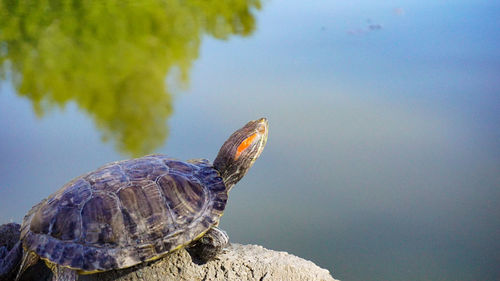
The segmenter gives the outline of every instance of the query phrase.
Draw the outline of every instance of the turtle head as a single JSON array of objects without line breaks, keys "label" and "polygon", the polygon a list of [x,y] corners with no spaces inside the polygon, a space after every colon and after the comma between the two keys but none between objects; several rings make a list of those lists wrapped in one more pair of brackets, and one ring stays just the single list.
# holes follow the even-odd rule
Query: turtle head
[{"label": "turtle head", "polygon": [[247,172],[262,152],[266,143],[268,135],[268,123],[266,118],[262,118],[257,120],[251,121],[231,135],[222,146],[214,162],[214,168],[218,170],[225,183],[227,189],[230,190]]}]

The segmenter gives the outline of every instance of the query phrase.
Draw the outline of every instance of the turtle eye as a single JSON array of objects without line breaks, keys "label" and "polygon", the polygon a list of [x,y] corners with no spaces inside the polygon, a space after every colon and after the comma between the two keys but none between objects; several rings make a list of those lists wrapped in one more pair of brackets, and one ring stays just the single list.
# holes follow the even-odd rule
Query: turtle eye
[{"label": "turtle eye", "polygon": [[234,160],[236,160],[240,157],[241,153],[251,145],[257,136],[257,133],[255,133],[245,139],[241,143],[237,148],[236,154],[235,155]]}]

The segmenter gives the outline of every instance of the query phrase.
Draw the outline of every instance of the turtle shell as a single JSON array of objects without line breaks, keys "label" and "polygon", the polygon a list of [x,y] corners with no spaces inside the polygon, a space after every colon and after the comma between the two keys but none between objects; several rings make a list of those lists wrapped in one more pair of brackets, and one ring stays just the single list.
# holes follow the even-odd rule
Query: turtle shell
[{"label": "turtle shell", "polygon": [[76,178],[33,208],[24,218],[21,235],[24,250],[33,251],[46,261],[77,270],[80,274],[91,273],[129,267],[145,261],[154,260],[199,238],[211,227],[218,223],[227,202],[227,192],[222,179],[217,172],[207,160],[191,160],[186,163],[160,155],[152,155],[140,158],[111,163],[85,175]]}]

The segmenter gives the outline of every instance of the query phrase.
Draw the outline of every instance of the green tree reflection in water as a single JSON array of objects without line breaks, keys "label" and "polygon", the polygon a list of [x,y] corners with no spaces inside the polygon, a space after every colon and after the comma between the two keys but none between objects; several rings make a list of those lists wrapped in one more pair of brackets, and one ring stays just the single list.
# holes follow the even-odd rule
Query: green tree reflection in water
[{"label": "green tree reflection in water", "polygon": [[108,0],[102,1],[58,0],[0,0],[0,75],[6,80],[6,73],[10,74],[18,94],[30,99],[38,116],[43,116],[44,112],[54,106],[62,107],[72,101],[91,116],[102,133],[104,139],[114,139],[120,151],[134,156],[149,153],[164,143],[168,133],[166,121],[172,112],[172,99],[165,81],[166,75],[176,68],[179,72],[180,82],[187,83],[190,66],[197,57],[202,36],[207,33],[216,38],[225,39],[234,34],[245,36],[253,32],[255,24],[252,11],[260,9],[260,0],[147,0],[136,3],[129,1]]}]

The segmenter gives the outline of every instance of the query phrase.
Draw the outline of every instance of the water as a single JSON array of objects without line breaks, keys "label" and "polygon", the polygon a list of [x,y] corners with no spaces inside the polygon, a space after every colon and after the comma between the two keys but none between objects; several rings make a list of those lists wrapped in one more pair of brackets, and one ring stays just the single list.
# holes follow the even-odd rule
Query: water
[{"label": "water", "polygon": [[[30,207],[72,178],[108,162],[152,152],[164,153],[183,159],[204,157],[213,159],[226,137],[247,121],[264,116],[270,120],[270,134],[266,149],[247,176],[233,190],[221,225],[235,242],[258,244],[304,257],[331,271],[336,278],[346,280],[500,280],[500,232],[500,105],[499,4],[489,1],[384,1],[274,1],[238,1],[201,4],[195,2],[153,1],[143,4],[71,6],[38,4],[15,9],[6,0],[0,3],[0,61],[4,70],[0,90],[0,223],[20,220]],[[15,28],[19,22],[25,22],[24,29]]]}]

